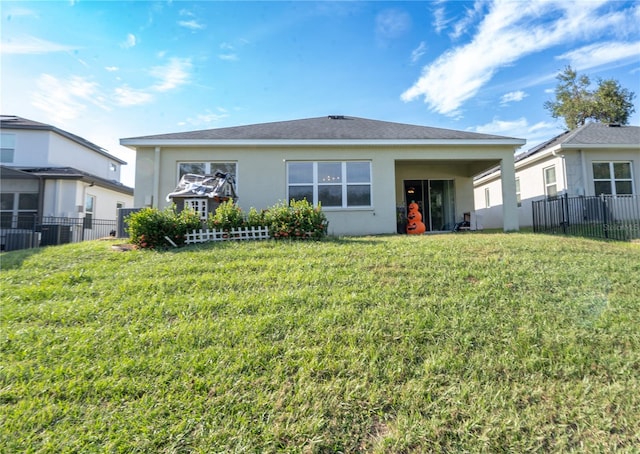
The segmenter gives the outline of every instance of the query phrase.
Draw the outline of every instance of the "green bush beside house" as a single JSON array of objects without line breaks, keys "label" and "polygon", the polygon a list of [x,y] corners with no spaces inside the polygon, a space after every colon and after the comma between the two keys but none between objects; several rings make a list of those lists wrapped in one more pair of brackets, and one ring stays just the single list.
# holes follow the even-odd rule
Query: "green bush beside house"
[{"label": "green bush beside house", "polygon": [[150,249],[168,247],[170,243],[167,238],[180,247],[185,244],[185,235],[191,231],[206,228],[225,231],[246,227],[268,227],[270,236],[277,239],[289,238],[298,239],[319,239],[327,236],[328,222],[319,205],[315,207],[305,200],[297,201],[292,199],[289,204],[279,203],[268,209],[259,211],[252,207],[246,215],[242,209],[231,201],[221,203],[213,214],[210,214],[207,220],[203,222],[193,210],[184,210],[177,214],[175,206],[161,210],[154,208],[145,208],[128,216],[127,219],[130,241],[138,247]]}]

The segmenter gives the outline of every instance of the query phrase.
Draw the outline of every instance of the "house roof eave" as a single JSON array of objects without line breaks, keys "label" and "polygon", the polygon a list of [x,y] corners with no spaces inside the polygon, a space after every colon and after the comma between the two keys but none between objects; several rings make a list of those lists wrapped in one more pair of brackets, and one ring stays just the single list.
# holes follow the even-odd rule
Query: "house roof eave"
[{"label": "house roof eave", "polygon": [[120,144],[132,149],[139,147],[188,147],[188,148],[209,146],[240,147],[271,147],[275,146],[279,147],[348,146],[478,146],[503,146],[520,147],[527,142],[523,139],[513,139],[509,138],[501,139],[348,139],[344,140],[336,139],[300,139],[290,140],[286,139],[264,140],[252,140],[180,139],[132,139],[120,139]]},{"label": "house roof eave", "polygon": [[592,149],[617,149],[640,150],[640,144],[587,144],[571,143],[569,144],[561,144],[560,148],[569,150]]}]

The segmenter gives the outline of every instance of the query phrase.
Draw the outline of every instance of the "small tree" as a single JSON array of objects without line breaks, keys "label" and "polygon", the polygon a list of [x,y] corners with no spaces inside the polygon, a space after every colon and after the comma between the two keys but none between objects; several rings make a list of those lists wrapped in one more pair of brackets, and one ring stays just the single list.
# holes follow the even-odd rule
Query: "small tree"
[{"label": "small tree", "polygon": [[587,75],[578,75],[577,71],[568,66],[557,77],[559,82],[555,90],[556,101],[548,101],[544,103],[545,109],[549,110],[553,118],[563,118],[568,128],[573,129],[584,124],[589,120],[612,123],[628,124],[629,117],[635,110],[632,101],[636,94],[624,88],[615,79],[599,80],[597,90],[590,90],[591,81]]}]

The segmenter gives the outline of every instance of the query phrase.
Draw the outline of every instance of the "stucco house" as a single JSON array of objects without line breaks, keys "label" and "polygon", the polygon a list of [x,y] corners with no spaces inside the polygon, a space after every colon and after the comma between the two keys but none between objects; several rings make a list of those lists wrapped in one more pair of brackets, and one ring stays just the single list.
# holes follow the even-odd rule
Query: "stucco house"
[{"label": "stucco house", "polygon": [[[121,168],[126,162],[112,155],[106,150],[76,135],[50,125],[15,116],[1,115],[0,120],[0,140],[1,214],[2,245],[8,229],[15,229],[32,225],[34,216],[39,223],[44,218],[80,219],[84,230],[91,230],[93,219],[116,220],[118,208],[131,208],[133,204],[133,189],[120,183]],[[84,232],[71,232],[84,237]]]},{"label": "stucco house", "polygon": [[[515,161],[516,195],[518,206],[519,225],[523,227],[533,225],[532,202],[565,194],[569,196],[630,195],[637,195],[640,190],[640,127],[603,124],[599,123],[588,123],[574,130],[565,132],[538,146],[516,156]],[[474,179],[475,210],[482,217],[485,228],[497,228],[501,226],[503,201],[501,187],[501,169],[495,168]]]},{"label": "stucco house", "polygon": [[502,180],[504,230],[518,230],[513,160],[514,150],[525,143],[522,139],[397,123],[338,115],[324,117],[120,139],[121,144],[136,150],[135,206],[165,207],[170,203],[165,199],[185,173],[208,174],[218,171],[234,174],[239,205],[246,211],[250,208],[263,209],[282,201],[305,198],[314,204],[320,203],[329,221],[329,233],[335,235],[383,234],[396,232],[398,215],[412,201],[418,202],[428,232],[449,230],[474,208],[472,177],[497,165],[505,176]]}]

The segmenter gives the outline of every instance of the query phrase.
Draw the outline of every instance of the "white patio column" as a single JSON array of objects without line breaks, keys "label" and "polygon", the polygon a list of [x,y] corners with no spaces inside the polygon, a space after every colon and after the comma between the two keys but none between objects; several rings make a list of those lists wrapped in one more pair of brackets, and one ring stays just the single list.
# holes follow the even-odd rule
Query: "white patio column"
[{"label": "white patio column", "polygon": [[503,231],[519,231],[519,221],[517,207],[515,173],[514,154],[510,152],[509,156],[502,159],[500,164],[501,174],[502,198],[503,202],[502,206],[503,210]]},{"label": "white patio column", "polygon": [[157,146],[155,148],[154,160],[153,183],[153,192],[152,196],[153,196],[152,206],[156,208],[160,208],[159,199],[159,192],[160,170],[160,152],[161,148]]}]

